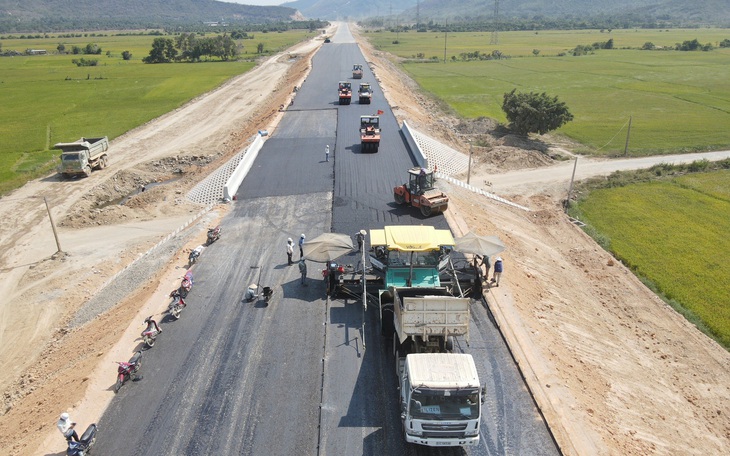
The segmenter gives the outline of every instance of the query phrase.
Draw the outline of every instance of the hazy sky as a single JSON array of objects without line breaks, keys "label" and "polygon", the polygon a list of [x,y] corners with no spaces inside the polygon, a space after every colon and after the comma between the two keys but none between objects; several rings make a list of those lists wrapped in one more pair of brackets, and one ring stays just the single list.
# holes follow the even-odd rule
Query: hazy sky
[{"label": "hazy sky", "polygon": [[217,0],[220,1],[224,1],[228,3],[237,3],[251,5],[279,5],[286,2],[295,0]]}]

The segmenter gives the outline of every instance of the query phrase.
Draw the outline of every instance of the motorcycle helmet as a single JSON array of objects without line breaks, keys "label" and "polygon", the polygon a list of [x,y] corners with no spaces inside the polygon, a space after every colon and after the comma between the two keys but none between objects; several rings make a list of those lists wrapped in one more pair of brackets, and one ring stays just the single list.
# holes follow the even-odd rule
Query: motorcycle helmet
[{"label": "motorcycle helmet", "polygon": [[61,420],[65,421],[69,420],[70,417],[68,413],[65,412],[61,414],[60,417]]},{"label": "motorcycle helmet", "polygon": [[152,320],[152,316],[148,316],[144,321],[144,323],[148,323]]},{"label": "motorcycle helmet", "polygon": [[287,241],[289,243],[293,243],[293,242],[292,238],[288,238]]},{"label": "motorcycle helmet", "polygon": [[305,237],[305,234],[302,233],[300,237],[303,239],[305,239],[306,235]]}]

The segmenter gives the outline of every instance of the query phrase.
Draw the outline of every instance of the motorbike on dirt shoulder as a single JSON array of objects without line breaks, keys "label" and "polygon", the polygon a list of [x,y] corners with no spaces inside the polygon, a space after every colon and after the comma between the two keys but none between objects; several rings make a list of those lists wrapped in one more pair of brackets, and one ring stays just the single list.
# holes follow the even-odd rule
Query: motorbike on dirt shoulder
[{"label": "motorbike on dirt shoulder", "polygon": [[95,442],[95,436],[97,429],[97,425],[93,422],[86,430],[77,442],[70,439],[68,441],[68,447],[66,453],[67,456],[87,456],[89,453]]},{"label": "motorbike on dirt shoulder", "polygon": [[148,348],[152,348],[155,344],[156,338],[161,332],[161,330],[158,325],[156,321],[152,319],[152,316],[145,318],[144,322],[147,326],[145,330],[141,333],[141,337],[142,337],[145,344]]},{"label": "motorbike on dirt shoulder", "polygon": [[194,249],[190,252],[188,260],[189,260],[189,264],[191,265],[195,263],[202,252],[204,248],[204,246],[200,245]]},{"label": "motorbike on dirt shoulder", "polygon": [[216,241],[220,238],[221,230],[221,226],[219,225],[214,228],[209,228],[207,234],[207,244],[209,245]]},{"label": "motorbike on dirt shoulder", "polygon": [[114,387],[114,392],[117,393],[125,382],[130,379],[136,377],[141,365],[142,351],[137,351],[130,359],[128,362],[115,362],[119,365],[116,383]]},{"label": "motorbike on dirt shoulder", "polygon": [[186,298],[188,294],[192,288],[193,284],[193,275],[191,270],[188,270],[182,280],[180,286],[177,290],[182,298]]},{"label": "motorbike on dirt shoulder", "polygon": [[180,318],[181,313],[182,309],[186,306],[186,304],[183,298],[178,290],[174,290],[170,295],[173,300],[168,306],[168,313],[176,320]]}]

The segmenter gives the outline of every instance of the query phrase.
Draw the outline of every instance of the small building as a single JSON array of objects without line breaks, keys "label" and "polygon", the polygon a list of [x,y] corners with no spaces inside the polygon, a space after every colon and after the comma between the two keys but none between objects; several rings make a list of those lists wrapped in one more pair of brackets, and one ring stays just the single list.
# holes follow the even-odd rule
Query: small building
[{"label": "small building", "polygon": [[47,50],[43,49],[26,49],[26,51],[25,51],[27,55],[45,55],[47,54]]}]

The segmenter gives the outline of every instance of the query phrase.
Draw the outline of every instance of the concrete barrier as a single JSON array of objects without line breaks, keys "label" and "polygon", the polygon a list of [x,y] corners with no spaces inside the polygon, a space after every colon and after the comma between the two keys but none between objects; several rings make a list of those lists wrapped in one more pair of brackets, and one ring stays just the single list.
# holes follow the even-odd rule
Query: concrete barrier
[{"label": "concrete barrier", "polygon": [[264,141],[263,137],[260,132],[259,133],[251,144],[247,149],[242,159],[227,181],[224,187],[224,197],[228,200],[232,200],[247,173],[251,168],[257,156],[263,145]]},{"label": "concrete barrier", "polygon": [[401,129],[401,131],[418,165],[423,168],[429,169],[429,165],[428,160],[422,150],[413,136],[408,125],[404,119]]}]

